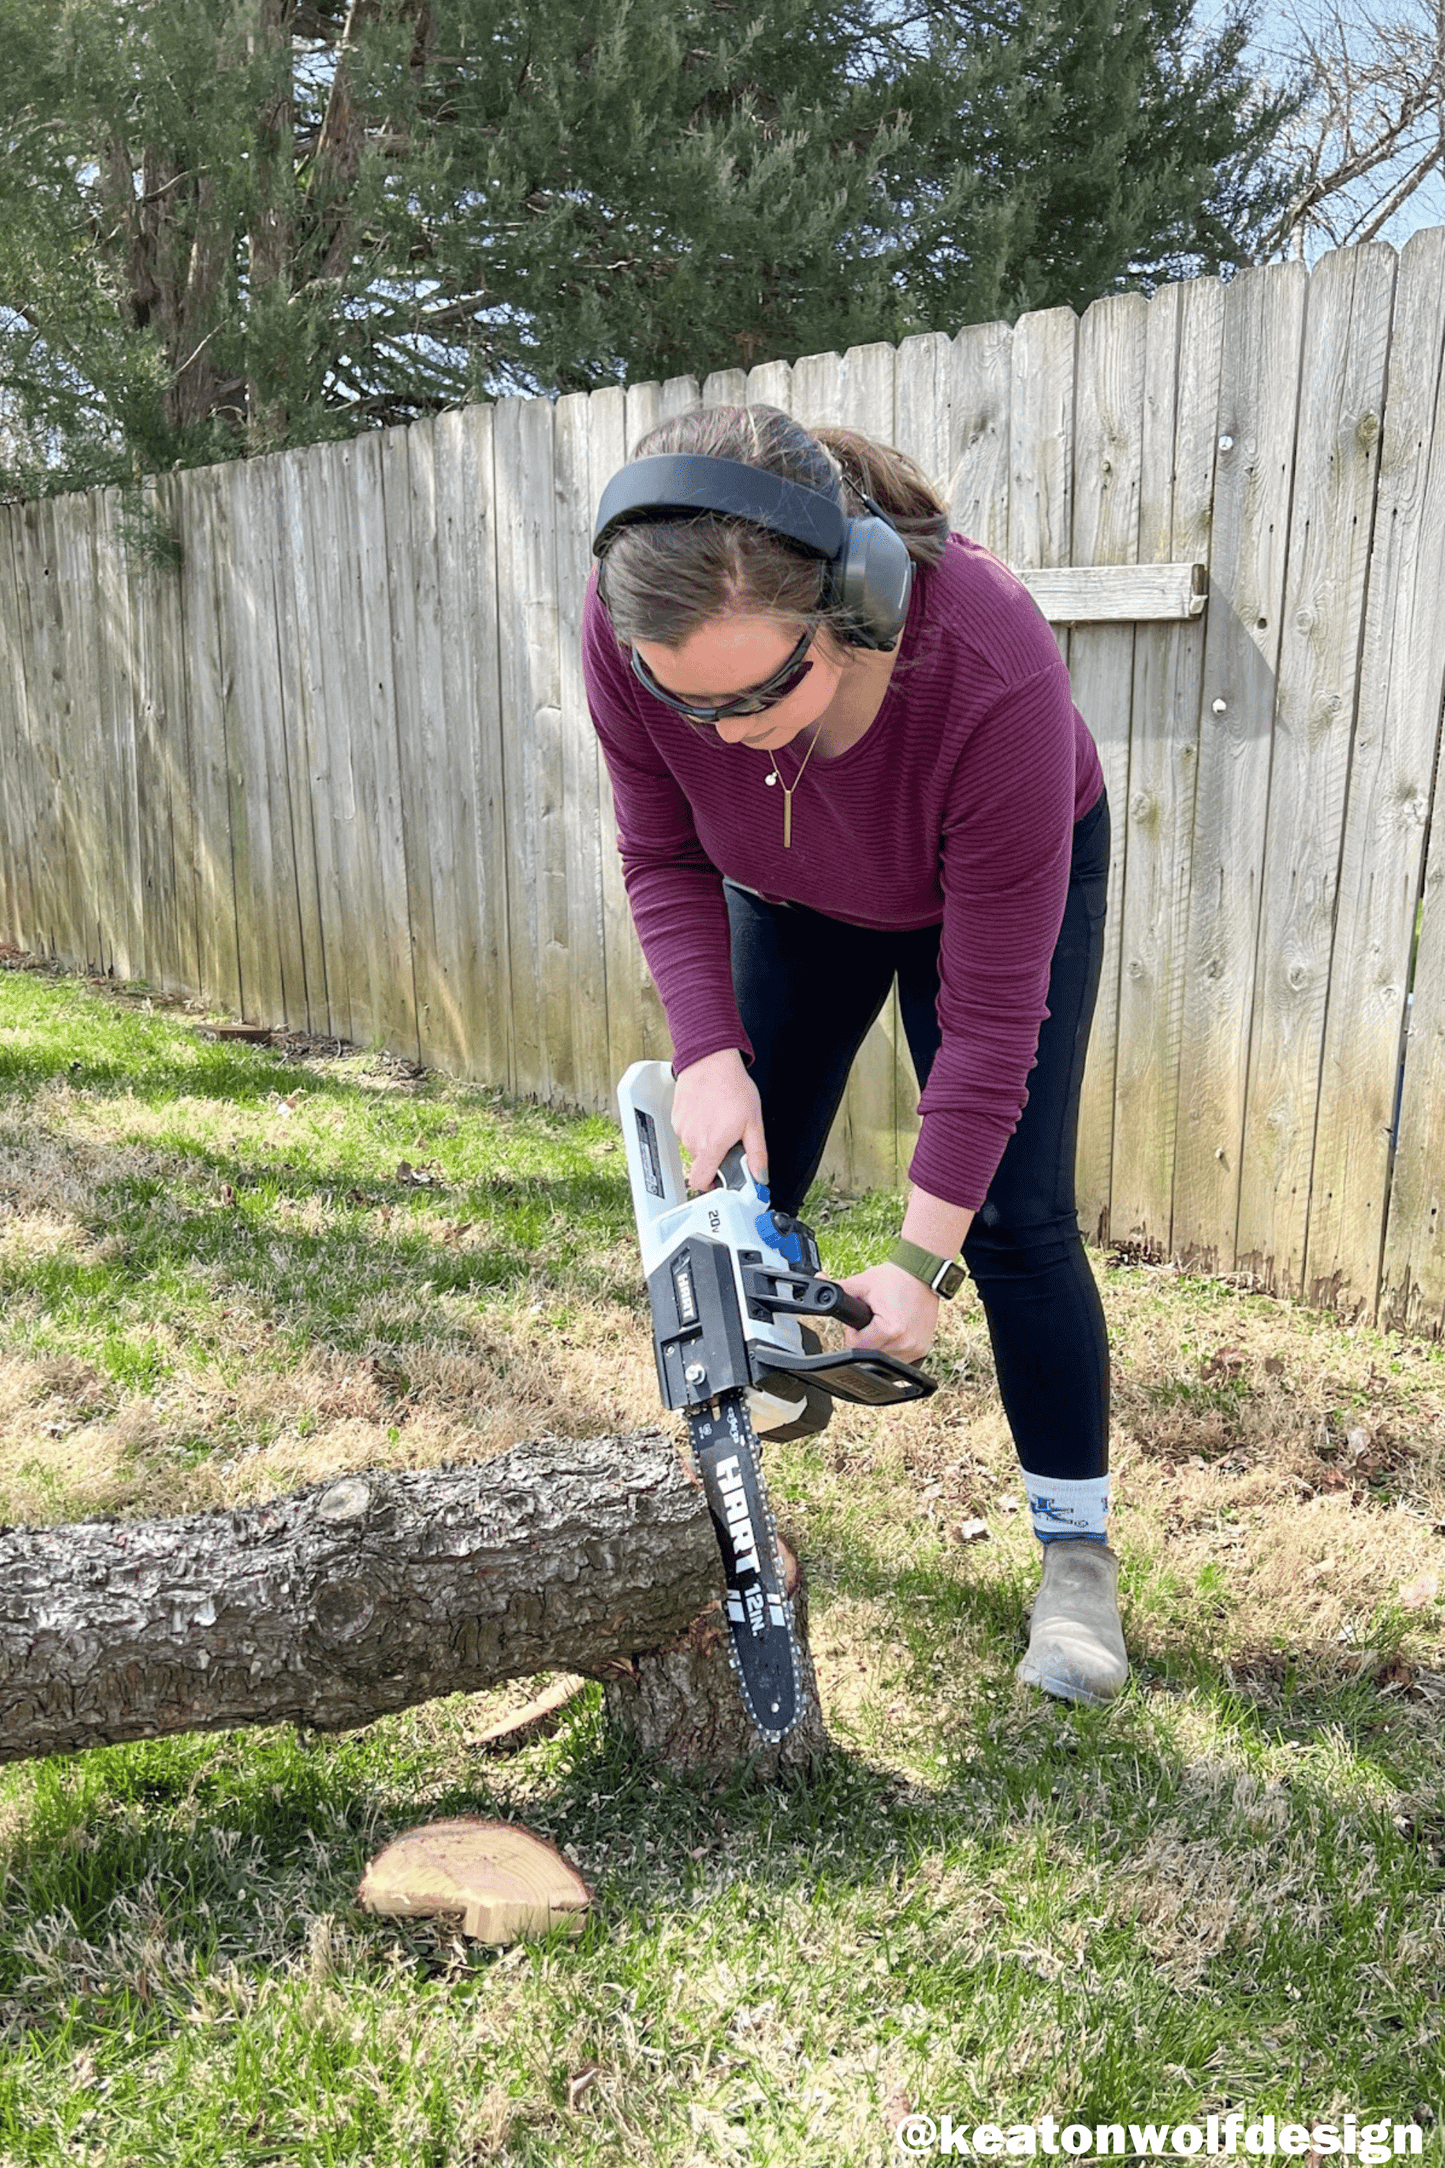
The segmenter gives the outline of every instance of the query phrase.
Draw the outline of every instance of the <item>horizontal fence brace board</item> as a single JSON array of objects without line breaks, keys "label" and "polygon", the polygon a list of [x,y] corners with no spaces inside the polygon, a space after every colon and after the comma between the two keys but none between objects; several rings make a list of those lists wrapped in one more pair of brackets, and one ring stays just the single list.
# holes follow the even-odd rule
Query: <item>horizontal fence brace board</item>
[{"label": "horizontal fence brace board", "polygon": [[1043,568],[1013,567],[1050,623],[1065,625],[1090,623],[1189,620],[1203,614],[1208,594],[1208,572],[1205,564],[1161,564]]}]

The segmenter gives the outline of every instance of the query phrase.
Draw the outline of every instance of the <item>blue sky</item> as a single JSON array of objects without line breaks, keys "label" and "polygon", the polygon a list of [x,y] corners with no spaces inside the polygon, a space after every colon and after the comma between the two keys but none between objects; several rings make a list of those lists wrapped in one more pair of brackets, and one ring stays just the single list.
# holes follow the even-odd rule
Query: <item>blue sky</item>
[{"label": "blue sky", "polygon": [[[1438,13],[1436,0],[1328,0],[1261,1],[1256,14],[1257,29],[1249,52],[1259,71],[1277,81],[1290,75],[1290,58],[1303,50],[1292,15],[1312,25],[1327,15],[1340,11],[1355,25],[1354,36],[1362,54],[1371,48],[1365,24],[1370,13],[1434,26]],[[1423,227],[1445,225],[1445,178],[1437,169],[1381,231],[1380,237],[1399,247],[1415,231]],[[1205,32],[1227,12],[1222,0],[1202,0],[1195,17],[1196,27]],[[1418,131],[1416,158],[1424,150],[1429,134],[1445,125],[1439,112]],[[1412,162],[1407,154],[1381,172],[1406,172]],[[1331,244],[1321,238],[1306,250],[1311,262]],[[1382,186],[1379,179],[1370,182],[1372,188]]]}]

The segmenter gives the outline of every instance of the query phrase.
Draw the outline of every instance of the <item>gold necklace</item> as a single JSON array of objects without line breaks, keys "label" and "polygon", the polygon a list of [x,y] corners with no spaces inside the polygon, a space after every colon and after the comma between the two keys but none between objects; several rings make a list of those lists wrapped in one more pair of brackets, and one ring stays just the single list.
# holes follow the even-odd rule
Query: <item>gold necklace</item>
[{"label": "gold necklace", "polygon": [[792,787],[785,784],[778,770],[773,753],[769,750],[771,773],[764,781],[769,788],[776,784],[782,788],[784,801],[784,829],[783,840],[785,849],[791,848],[792,798],[821,735],[821,724],[810,742]]}]

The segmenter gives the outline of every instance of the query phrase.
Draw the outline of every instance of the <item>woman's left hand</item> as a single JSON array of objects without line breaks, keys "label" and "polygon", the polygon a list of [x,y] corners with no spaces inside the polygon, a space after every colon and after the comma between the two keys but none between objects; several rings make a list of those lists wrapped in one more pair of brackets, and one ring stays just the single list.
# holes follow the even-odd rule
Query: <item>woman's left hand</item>
[{"label": "woman's left hand", "polygon": [[875,1313],[870,1324],[861,1330],[845,1328],[846,1345],[890,1353],[911,1362],[926,1354],[935,1334],[940,1298],[920,1280],[895,1265],[883,1262],[840,1282],[841,1287],[865,1300]]}]

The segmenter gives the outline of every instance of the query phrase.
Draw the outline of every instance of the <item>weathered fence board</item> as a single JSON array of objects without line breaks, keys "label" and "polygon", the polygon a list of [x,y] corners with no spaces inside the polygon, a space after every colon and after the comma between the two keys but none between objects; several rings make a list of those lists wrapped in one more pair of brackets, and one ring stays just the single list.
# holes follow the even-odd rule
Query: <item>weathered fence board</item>
[{"label": "weathered fence board", "polygon": [[353,726],[358,820],[365,823],[376,847],[370,908],[378,935],[378,968],[372,979],[376,1036],[412,1061],[419,1058],[412,940],[408,921],[409,897],[401,767],[396,718],[395,663],[390,604],[392,577],[387,552],[383,467],[384,433],[355,440],[351,470],[360,582],[348,630],[366,670]]},{"label": "weathered fence board", "polygon": [[1437,782],[1414,983],[1413,1013],[1404,1072],[1399,1136],[1390,1209],[1381,1315],[1387,1323],[1439,1337],[1445,1332],[1445,822],[1438,817],[1439,787]]},{"label": "weathered fence board", "polygon": [[[1445,232],[1417,236],[1403,252],[1396,341],[1414,358],[1413,398],[1420,400],[1419,434],[1428,437],[1428,462],[1413,450],[1407,424],[1396,432],[1387,406],[1385,456],[1391,480],[1395,444],[1414,471],[1391,525],[1406,531],[1385,541],[1385,504],[1377,520],[1377,547],[1399,567],[1392,610],[1389,582],[1371,592],[1381,621],[1390,616],[1388,660],[1367,636],[1364,681],[1370,703],[1365,742],[1378,732],[1381,762],[1396,745],[1373,801],[1378,810],[1376,888],[1384,893],[1383,912],[1372,920],[1379,999],[1373,1006],[1376,1038],[1388,1046],[1389,987],[1398,988],[1416,923],[1407,876],[1429,835],[1428,861],[1418,890],[1420,915],[1396,1147],[1388,1199],[1380,1313],[1387,1322],[1438,1335],[1445,1331],[1445,812],[1441,811],[1442,725],[1445,721],[1445,611],[1441,607],[1441,568],[1445,563],[1445,335],[1435,329],[1445,290]],[[1378,1108],[1379,1080],[1370,1077],[1364,1119]],[[1353,893],[1342,879],[1342,900]]]},{"label": "weathered fence board", "polygon": [[0,901],[6,912],[3,937],[21,946],[39,948],[38,915],[32,865],[34,819],[31,793],[32,729],[29,675],[33,659],[28,648],[23,618],[24,590],[18,557],[19,521],[12,510],[0,524],[0,686],[9,690],[0,704],[0,878]]},{"label": "weathered fence board", "polygon": [[315,818],[312,747],[308,726],[301,618],[304,598],[298,586],[298,565],[291,547],[283,455],[275,455],[254,463],[256,538],[264,537],[268,560],[277,708],[273,758],[279,759],[278,788],[273,790],[273,817],[288,846],[286,854],[295,886],[296,938],[288,997],[290,1013],[301,1028],[323,1034],[330,1029]]},{"label": "weathered fence board", "polygon": [[327,689],[319,667],[326,556],[313,553],[307,519],[307,482],[311,473],[320,489],[326,476],[320,462],[308,469],[305,453],[289,452],[270,461],[278,536],[275,574],[280,658],[288,732],[293,744],[293,762],[303,779],[312,887],[305,899],[305,916],[310,918],[308,979],[313,1030],[351,1039],[352,1029],[344,950],[335,938],[346,916],[335,835],[344,800],[333,770],[327,726]]},{"label": "weathered fence board", "polygon": [[605,837],[600,775],[603,764],[588,712],[581,663],[582,620],[590,568],[593,504],[590,447],[590,398],[578,393],[559,402],[556,419],[557,448],[559,648],[569,950],[569,989],[577,1078],[588,1079],[609,1072],[608,981],[602,863]]},{"label": "weathered fence board", "polygon": [[106,798],[107,762],[102,758],[98,658],[90,632],[98,616],[92,548],[92,506],[87,502],[73,519],[59,518],[54,527],[55,583],[67,659],[63,722],[62,774],[68,779],[67,797],[71,808],[71,846],[76,854],[73,883],[76,921],[103,970],[115,952],[105,901],[105,838],[111,826]]},{"label": "weathered fence board", "polygon": [[[1110,928],[1078,1153],[1085,1230],[1434,1333],[1445,1329],[1445,831],[1436,803],[1445,676],[1445,232],[1378,247],[1212,281],[940,335],[713,373],[707,400],[760,401],[902,445],[947,492],[951,520],[1019,569],[1051,621],[1101,750],[1115,815]],[[655,422],[698,398],[692,378],[545,401],[505,401],[394,431],[81,499],[0,508],[0,937],[98,969],[198,991],[255,1019],[329,1032],[543,1096],[604,1106],[629,1060],[668,1053],[666,1024],[626,913],[607,778],[586,713],[578,650],[593,509],[605,481]],[[892,999],[863,1046],[823,1167],[848,1187],[902,1180],[916,1133],[916,1086]]]},{"label": "weathered fence board", "polygon": [[1225,289],[1208,613],[1186,960],[1174,1180],[1173,1247],[1190,1263],[1227,1273],[1234,1271],[1240,1161],[1273,720],[1275,671],[1282,615],[1300,364],[1308,275],[1301,264],[1241,274]]},{"label": "weathered fence board", "polygon": [[[179,573],[185,634],[186,693],[193,750],[192,765],[196,844],[196,900],[199,985],[213,1001],[239,1015],[242,1007],[229,815],[225,679],[226,663],[219,592],[228,560],[222,501],[223,469],[209,469],[186,478],[183,491],[185,544]],[[96,541],[107,611],[118,606],[107,596],[106,571],[110,534],[98,528]],[[105,642],[113,657],[120,651],[113,636]],[[123,766],[116,760],[117,785],[123,782]],[[130,946],[138,946],[138,927]]]},{"label": "weathered fence board", "polygon": [[72,912],[72,881],[77,868],[66,857],[59,788],[63,742],[63,720],[57,706],[57,689],[63,682],[63,662],[56,645],[59,633],[54,614],[55,582],[50,546],[55,506],[29,503],[20,507],[16,533],[17,575],[20,588],[19,635],[27,663],[28,701],[27,759],[32,883],[35,919],[43,944],[65,954],[83,954]]},{"label": "weathered fence board", "polygon": [[[229,814],[232,839],[243,1016],[304,1029],[306,1020],[296,998],[303,978],[284,774],[277,775],[279,698],[268,549],[255,475],[240,463],[226,470],[227,533],[230,552],[229,575],[224,584],[227,649],[233,659],[227,685],[226,736],[229,760]],[[141,740],[137,763],[144,773],[145,757]],[[141,801],[142,834],[150,827]]]},{"label": "weathered fence board", "polygon": [[[1076,625],[1068,635],[1067,653],[1074,698],[1096,741],[1111,809],[1114,837],[1102,968],[1080,1115],[1077,1172],[1080,1225],[1099,1239],[1106,1238],[1111,1224],[1110,1188],[1117,1061],[1121,925],[1125,867],[1133,835],[1127,819],[1130,781],[1131,695],[1136,634],[1132,625]],[[1148,306],[1140,296],[1125,295],[1094,303],[1079,324],[1076,354],[1072,459],[1072,539],[1065,552],[1075,565],[1127,564],[1138,560]]]},{"label": "weathered fence board", "polygon": [[464,1036],[456,983],[456,799],[447,775],[437,543],[434,422],[384,432],[382,476],[388,559],[397,569],[389,582],[398,757],[418,1047],[420,1061],[456,1071],[461,1065]]},{"label": "weathered fence board", "polygon": [[509,398],[496,411],[495,456],[499,552],[500,616],[510,635],[503,648],[504,776],[517,1089],[549,1096],[575,1074],[567,983],[565,854],[554,508],[554,440],[550,405]]},{"label": "weathered fence board", "polygon": [[1006,324],[996,323],[961,329],[953,343],[953,382],[947,463],[937,476],[948,500],[952,526],[1006,559],[1008,555],[1009,478],[1012,452],[1011,440],[1012,328]]},{"label": "weathered fence board", "polygon": [[436,427],[438,570],[446,750],[435,787],[455,800],[456,823],[454,925],[456,990],[462,1040],[461,1073],[510,1084],[513,1072],[502,751],[503,731],[500,683],[491,409],[476,408],[438,416]]},{"label": "weathered fence board", "polygon": [[1379,441],[1395,259],[1393,249],[1377,245],[1333,254],[1310,283],[1298,436],[1314,456],[1297,458],[1286,584],[1288,596],[1276,688],[1254,1014],[1241,1165],[1236,1264],[1273,1291],[1301,1293],[1314,1130]]},{"label": "weathered fence board", "polygon": [[[1440,359],[1445,349],[1445,230],[1421,235],[1402,253],[1391,342],[1357,711],[1353,736],[1319,1095],[1304,1286],[1311,1299],[1357,1308],[1372,1302],[1385,1230],[1396,1086],[1445,678],[1445,426]],[[1410,1227],[1409,1181],[1395,1195],[1396,1224]]]},{"label": "weathered fence board", "polygon": [[[1134,641],[1129,774],[1126,799],[1115,807],[1116,832],[1123,830],[1128,871],[1119,900],[1120,958],[1110,1220],[1113,1237],[1153,1250],[1169,1249],[1184,986],[1184,948],[1193,864],[1193,836],[1205,635],[1202,620],[1138,625]],[[1141,555],[1189,564],[1208,553],[1220,360],[1221,286],[1202,282],[1166,288],[1150,304],[1146,333],[1139,546]]]}]

